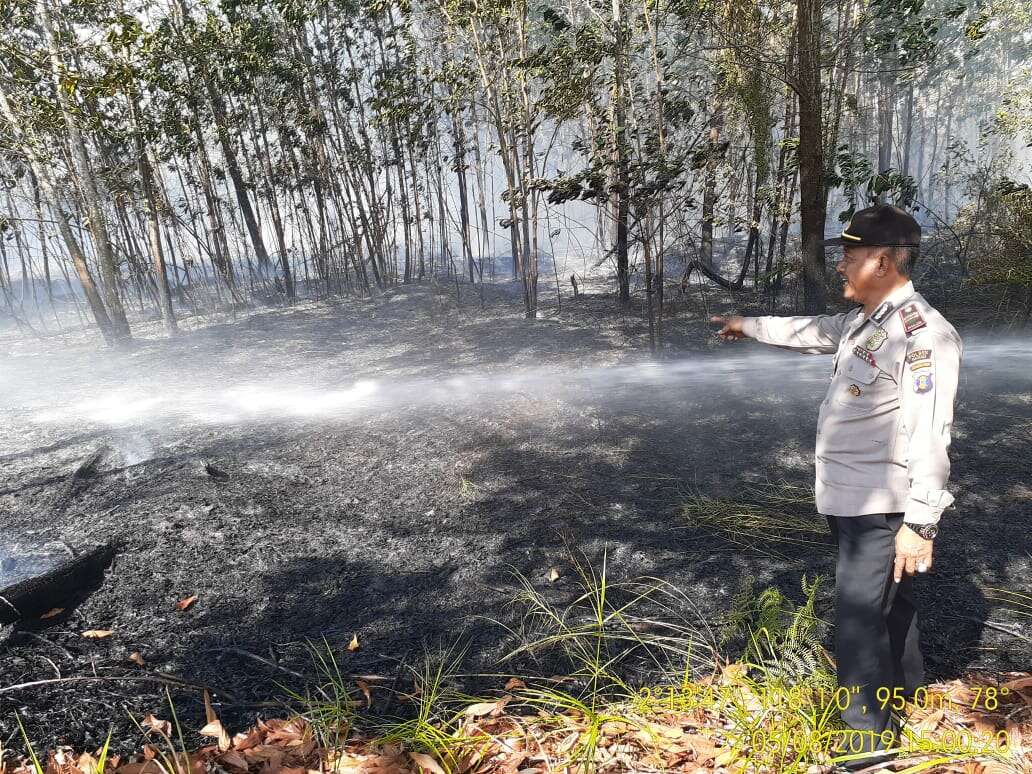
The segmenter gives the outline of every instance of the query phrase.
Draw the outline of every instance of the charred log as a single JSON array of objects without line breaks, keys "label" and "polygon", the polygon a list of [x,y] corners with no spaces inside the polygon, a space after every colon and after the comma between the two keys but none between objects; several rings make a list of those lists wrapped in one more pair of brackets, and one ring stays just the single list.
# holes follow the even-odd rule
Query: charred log
[{"label": "charred log", "polygon": [[87,550],[63,562],[43,573],[20,581],[0,589],[0,626],[29,618],[36,618],[55,608],[67,608],[76,604],[98,585],[102,579],[104,570],[110,565],[115,553],[115,544],[107,543]]}]

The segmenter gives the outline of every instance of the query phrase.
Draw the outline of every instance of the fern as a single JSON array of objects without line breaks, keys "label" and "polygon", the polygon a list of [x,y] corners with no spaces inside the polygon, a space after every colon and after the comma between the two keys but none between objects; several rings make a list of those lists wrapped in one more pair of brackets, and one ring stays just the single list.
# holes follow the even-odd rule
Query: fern
[{"label": "fern", "polygon": [[755,595],[750,581],[736,597],[722,639],[724,646],[738,637],[745,637],[745,647],[739,657],[761,668],[769,677],[786,681],[797,681],[812,678],[822,679],[826,676],[822,666],[821,646],[826,626],[816,614],[815,609],[823,578],[819,575],[811,581],[804,575],[801,584],[804,597],[804,602],[796,607],[778,588],[768,587]]},{"label": "fern", "polygon": [[732,599],[729,611],[721,628],[719,642],[720,648],[727,648],[737,636],[749,629],[753,619],[753,610],[755,601],[754,586],[754,579],[748,575],[744,580],[740,589]]}]

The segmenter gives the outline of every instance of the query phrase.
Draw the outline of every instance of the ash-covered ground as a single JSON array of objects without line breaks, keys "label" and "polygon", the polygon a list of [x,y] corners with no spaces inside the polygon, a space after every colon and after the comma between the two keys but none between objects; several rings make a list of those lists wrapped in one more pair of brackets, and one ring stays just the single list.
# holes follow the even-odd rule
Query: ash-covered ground
[{"label": "ash-covered ground", "polygon": [[[516,294],[492,288],[481,311],[470,293],[461,311],[418,287],[367,302],[311,303],[288,310],[260,312],[165,339],[139,340],[129,351],[100,351],[95,343],[11,345],[0,361],[0,519],[4,541],[62,541],[74,547],[116,540],[119,553],[100,584],[82,603],[53,618],[20,623],[0,636],[0,741],[18,747],[17,712],[35,744],[96,747],[113,727],[116,742],[127,746],[138,734],[129,716],[167,715],[164,683],[138,679],[166,675],[216,689],[219,713],[232,729],[276,710],[276,703],[314,674],[307,643],[324,639],[338,652],[342,672],[393,677],[430,647],[465,642],[464,671],[490,672],[513,642],[491,619],[509,621],[517,571],[558,599],[575,591],[571,547],[618,579],[652,575],[676,585],[715,621],[748,577],[798,597],[800,575],[832,572],[833,549],[749,552],[687,522],[679,508],[694,493],[734,499],[752,482],[811,486],[814,424],[830,371],[830,358],[795,355],[752,344],[719,344],[702,308],[669,317],[662,358],[648,362],[646,329],[637,310],[620,311],[608,295],[564,301],[562,312],[534,322],[522,319]],[[998,591],[1031,592],[1032,359],[1025,339],[969,334],[952,453],[957,504],[945,521],[934,575],[919,581],[930,677],[949,677],[971,669],[1030,669],[1029,631]],[[170,687],[185,726],[197,728],[203,715],[198,689]],[[92,474],[68,490],[69,475],[100,447],[109,449]],[[106,639],[83,639],[85,630],[111,630]],[[174,603],[194,594],[199,601],[183,612]],[[360,649],[345,649],[356,633]]]}]

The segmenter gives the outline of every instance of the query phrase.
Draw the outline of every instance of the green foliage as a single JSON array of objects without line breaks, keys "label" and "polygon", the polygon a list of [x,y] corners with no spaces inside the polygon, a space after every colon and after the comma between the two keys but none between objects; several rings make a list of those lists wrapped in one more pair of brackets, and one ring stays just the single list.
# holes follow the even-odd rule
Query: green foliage
[{"label": "green foliage", "polygon": [[1022,137],[1026,142],[1028,147],[1032,147],[1032,67],[1024,67],[1012,76],[993,120],[993,129],[1007,137]]},{"label": "green foliage", "polygon": [[574,25],[554,9],[546,8],[543,15],[545,23],[542,44],[519,64],[528,72],[542,80],[540,107],[548,116],[561,121],[575,117],[586,103],[593,101],[600,68],[605,57],[611,52],[606,40],[604,27],[593,17]]},{"label": "green foliage", "polygon": [[558,651],[564,655],[570,668],[571,688],[563,689],[556,686],[532,687],[519,691],[518,702],[540,713],[576,713],[586,726],[568,755],[568,764],[591,770],[603,724],[612,721],[634,723],[625,710],[639,695],[628,685],[627,670],[640,674],[646,672],[666,678],[702,668],[716,654],[711,629],[683,591],[660,579],[645,578],[616,582],[609,578],[607,558],[604,554],[600,569],[574,556],[576,579],[575,597],[562,606],[553,602],[524,575],[514,574],[520,588],[512,603],[523,613],[518,630],[509,630],[520,644],[503,659]]},{"label": "green foliage", "polygon": [[[880,56],[891,55],[901,65],[930,62],[935,55],[937,42],[936,38],[943,18],[927,8],[925,0],[871,0],[871,13],[876,23],[868,41]],[[956,13],[956,6],[946,9],[946,17]]]},{"label": "green foliage", "polygon": [[34,774],[45,774],[44,768],[34,748],[29,739],[26,731],[19,715],[16,715],[16,720],[29,756],[29,760]]},{"label": "green foliage", "polygon": [[523,656],[537,656],[543,653],[562,653],[570,668],[570,674],[586,693],[601,692],[623,697],[627,689],[625,679],[628,672],[654,671],[664,674],[682,673],[686,663],[694,670],[711,661],[716,652],[715,636],[691,597],[682,590],[661,579],[646,577],[617,582],[608,577],[607,559],[604,555],[599,569],[574,556],[575,577],[573,598],[560,605],[553,601],[529,579],[519,573],[514,575],[520,587],[512,602],[521,614],[517,628],[505,627],[519,644],[502,659],[507,661]]},{"label": "green foliage", "polygon": [[1027,185],[1003,177],[991,187],[981,207],[968,206],[958,215],[956,229],[973,233],[969,249],[972,256],[971,268],[975,281],[981,283],[997,283],[1032,289],[1032,189]]},{"label": "green foliage", "polygon": [[284,688],[285,693],[302,708],[300,714],[313,729],[321,746],[327,749],[338,749],[344,742],[353,727],[356,714],[356,705],[351,695],[350,686],[340,668],[336,653],[324,637],[321,644],[309,643],[308,649],[319,676],[318,684],[307,687],[304,694]]},{"label": "green foliage", "polygon": [[835,158],[835,167],[826,175],[829,187],[842,187],[848,207],[837,215],[840,222],[848,222],[856,210],[874,204],[880,197],[889,196],[897,206],[908,208],[913,207],[918,191],[917,184],[913,177],[891,169],[876,173],[872,162],[864,155],[843,144],[838,147]]},{"label": "green foliage", "polygon": [[828,176],[828,187],[842,187],[847,203],[847,209],[839,213],[838,218],[842,223],[848,221],[856,210],[866,206],[866,198],[865,191],[874,174],[872,161],[865,155],[854,151],[844,143],[838,147],[835,158],[835,166]]},{"label": "green foliage", "polygon": [[481,734],[458,733],[465,708],[477,699],[452,690],[448,685],[453,676],[462,655],[462,651],[447,651],[434,655],[427,654],[421,668],[411,668],[416,682],[416,692],[410,697],[415,709],[414,717],[386,721],[375,726],[376,740],[381,744],[403,744],[407,749],[428,754],[441,763],[446,772],[461,771],[463,760],[488,738]]},{"label": "green foliage", "polygon": [[722,51],[719,60],[719,79],[721,98],[728,100],[731,116],[738,115],[745,127],[753,149],[755,171],[760,180],[766,180],[770,172],[771,162],[771,132],[774,124],[773,107],[776,90],[774,79],[755,53],[779,38],[786,38],[791,29],[786,19],[770,11],[754,0],[738,0],[716,6],[716,20],[722,35],[731,45]]},{"label": "green foliage", "polygon": [[801,583],[804,601],[797,607],[776,587],[768,587],[756,594],[750,578],[735,597],[720,639],[725,646],[737,641],[746,643],[739,657],[748,663],[761,666],[770,677],[789,682],[813,680],[832,681],[823,657],[822,642],[828,626],[815,614],[816,606],[823,579],[820,575],[809,581],[804,574]]}]

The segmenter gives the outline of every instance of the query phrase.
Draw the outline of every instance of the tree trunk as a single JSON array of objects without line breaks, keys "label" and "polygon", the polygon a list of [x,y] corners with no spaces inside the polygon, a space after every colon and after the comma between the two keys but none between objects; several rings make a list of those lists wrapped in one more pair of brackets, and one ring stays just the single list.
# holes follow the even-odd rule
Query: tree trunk
[{"label": "tree trunk", "polygon": [[708,136],[703,195],[700,249],[701,259],[710,269],[715,269],[713,259],[713,233],[716,199],[716,172],[719,160],[719,144],[724,122],[723,107],[718,85],[714,85],[714,91]]},{"label": "tree trunk", "polygon": [[[249,234],[259,265],[264,269],[268,267],[270,262],[256,217],[248,196],[235,150],[232,145],[229,133],[225,100],[215,87],[207,70],[202,66],[199,75],[208,98],[217,135],[226,165],[226,169],[232,181],[236,199]],[[181,17],[180,24],[185,20],[189,12],[184,0],[175,0]]]},{"label": "tree trunk", "polygon": [[821,44],[822,0],[798,0],[797,9],[796,86],[799,97],[799,174],[804,305],[806,314],[822,314],[826,308],[826,290],[824,238],[827,196],[824,174],[820,54]]},{"label": "tree trunk", "polygon": [[[895,107],[896,87],[894,73],[888,70],[890,63],[884,60],[881,65],[884,70],[880,75],[878,83],[878,172],[883,173],[892,168],[893,132],[893,122]],[[884,195],[880,194],[878,198],[880,204],[884,199]]]},{"label": "tree trunk", "polygon": [[260,99],[255,104],[259,124],[258,129],[263,145],[263,156],[266,188],[266,194],[269,200],[269,208],[276,235],[280,258],[281,273],[283,278],[284,292],[289,303],[295,299],[295,287],[289,260],[289,254],[286,244],[282,217],[277,199],[271,160],[271,149],[268,141],[266,120]]},{"label": "tree trunk", "polygon": [[208,211],[212,244],[212,261],[218,274],[222,278],[227,289],[234,300],[239,300],[235,270],[231,261],[225,223],[214,181],[211,163],[200,122],[196,110],[190,110],[194,133],[197,139],[197,157],[200,164],[202,190]]},{"label": "tree trunk", "polygon": [[910,173],[911,145],[913,128],[914,114],[914,88],[913,83],[909,83],[907,89],[905,123],[902,153],[901,168],[901,175],[908,176]]},{"label": "tree trunk", "polygon": [[491,257],[493,266],[493,252],[490,242],[491,226],[487,211],[486,177],[488,173],[481,148],[480,134],[475,101],[471,101],[469,106],[474,135],[473,139],[474,161],[476,166],[477,200],[480,218],[480,225],[482,232],[480,242],[481,274],[485,258]]},{"label": "tree trunk", "polygon": [[621,6],[623,0],[612,0],[612,21],[615,35],[614,76],[611,93],[612,161],[613,168],[610,189],[614,219],[613,246],[616,262],[620,301],[626,304],[630,300],[629,277],[629,254],[628,224],[630,208],[630,179],[627,146],[626,106],[627,34]]},{"label": "tree trunk", "polygon": [[42,261],[43,272],[49,304],[58,326],[60,329],[60,318],[57,311],[53,293],[53,287],[50,263],[50,253],[48,240],[43,228],[43,209],[39,182],[31,165],[28,172],[31,187],[34,210],[37,221],[37,238],[40,246]]},{"label": "tree trunk", "polygon": [[80,130],[61,75],[64,67],[60,57],[60,50],[46,0],[36,0],[36,10],[47,46],[52,78],[58,103],[67,131],[68,145],[77,183],[89,216],[89,228],[96,245],[103,284],[104,297],[111,322],[111,334],[118,339],[127,339],[132,336],[119,293],[119,274],[99,193]]},{"label": "tree trunk", "polygon": [[[766,259],[765,272],[769,278],[773,267],[773,258],[781,221],[787,220],[793,205],[792,198],[788,196],[789,180],[785,179],[785,172],[788,155],[787,141],[795,135],[796,95],[795,90],[787,89],[785,93],[785,108],[781,146],[779,150],[778,164],[775,182],[775,197],[770,214],[770,234]],[[794,169],[790,177],[795,178]],[[769,289],[770,285],[769,279],[767,283]]]},{"label": "tree trunk", "polygon": [[409,173],[412,180],[413,204],[418,256],[418,272],[417,281],[423,281],[425,274],[425,248],[423,232],[423,215],[419,185],[418,170],[415,160],[413,143],[408,143],[407,148],[407,156],[409,164]]},{"label": "tree trunk", "polygon": [[163,247],[161,239],[158,208],[151,162],[144,141],[135,106],[135,99],[130,99],[130,113],[135,125],[135,139],[138,172],[140,176],[146,207],[147,232],[155,276],[157,281],[159,304],[166,329],[169,335],[173,335],[178,327],[172,303],[171,290],[169,285]]},{"label": "tree trunk", "polygon": [[41,160],[35,149],[34,138],[28,136],[13,111],[4,88],[0,88],[0,108],[19,146],[26,155],[36,178],[48,199],[51,211],[80,280],[89,306],[99,330],[108,344],[116,344],[125,339],[125,334],[113,324],[89,269],[86,258],[75,236],[67,215],[61,207],[61,199],[56,186],[50,177],[49,166]]},{"label": "tree trunk", "polygon": [[450,115],[452,127],[453,141],[453,166],[456,176],[456,183],[458,188],[460,212],[460,236],[463,252],[467,265],[469,281],[472,285],[475,281],[475,264],[472,251],[470,232],[470,224],[468,194],[465,157],[466,152],[465,143],[465,134],[462,120],[461,111],[457,109]]}]

